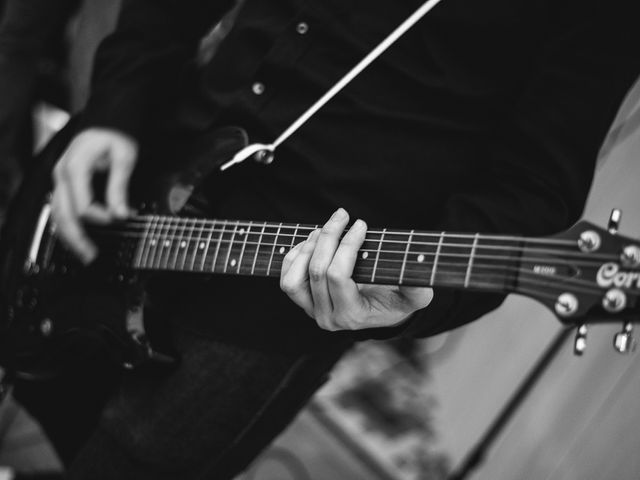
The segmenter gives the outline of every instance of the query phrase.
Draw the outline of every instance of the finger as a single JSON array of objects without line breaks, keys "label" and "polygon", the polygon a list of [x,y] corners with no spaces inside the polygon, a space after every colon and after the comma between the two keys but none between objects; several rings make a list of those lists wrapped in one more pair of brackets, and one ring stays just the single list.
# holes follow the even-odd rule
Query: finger
[{"label": "finger", "polygon": [[292,301],[305,310],[306,313],[313,317],[313,313],[314,309],[313,300],[310,290],[308,273],[309,267],[309,262],[316,245],[319,234],[319,230],[314,230],[310,235],[306,241],[301,244],[297,252],[292,254],[292,258],[295,254],[285,275],[281,276],[281,288],[289,297]]},{"label": "finger", "polygon": [[97,255],[97,250],[95,246],[88,237],[81,225],[79,219],[73,209],[67,190],[60,186],[55,189],[52,200],[52,215],[56,228],[57,234],[66,246],[86,264],[90,263]]},{"label": "finger", "polygon": [[130,209],[128,201],[128,192],[129,182],[135,163],[135,152],[113,152],[112,163],[107,183],[106,192],[106,199],[107,207],[110,213],[117,218],[127,218],[130,214]]},{"label": "finger", "polygon": [[285,256],[282,263],[281,272],[280,276],[281,280],[286,275],[295,259],[300,251],[306,240],[299,243],[292,248]]},{"label": "finger", "polygon": [[401,298],[404,304],[413,312],[413,311],[427,307],[431,303],[434,294],[433,289],[422,287],[401,287],[398,290],[398,294]]},{"label": "finger", "polygon": [[345,210],[340,207],[323,226],[319,235],[315,249],[309,263],[309,279],[314,305],[314,314],[316,319],[321,321],[330,317],[333,309],[333,305],[328,287],[326,275],[339,243],[341,235],[349,220],[349,216]]},{"label": "finger", "polygon": [[64,155],[56,169],[56,178],[58,183],[67,193],[65,196],[71,204],[74,214],[80,218],[84,218],[93,202],[92,183],[93,170],[90,164],[85,159],[89,158],[90,152],[84,152],[84,143],[80,142],[71,146]]},{"label": "finger", "polygon": [[357,259],[358,253],[365,239],[367,228],[366,223],[358,219],[344,236],[337,249],[333,259],[327,271],[328,287],[334,305],[334,309],[342,312],[355,310],[363,308],[363,300],[356,282],[352,278],[354,269]]},{"label": "finger", "polygon": [[82,215],[82,219],[87,222],[101,225],[105,225],[111,223],[113,219],[113,217],[109,211],[102,205],[98,203],[94,202],[85,208],[84,214]]}]

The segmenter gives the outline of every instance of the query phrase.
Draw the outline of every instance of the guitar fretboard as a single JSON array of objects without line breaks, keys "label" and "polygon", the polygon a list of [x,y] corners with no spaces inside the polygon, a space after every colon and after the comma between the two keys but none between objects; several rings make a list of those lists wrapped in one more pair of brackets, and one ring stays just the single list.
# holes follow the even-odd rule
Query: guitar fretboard
[{"label": "guitar fretboard", "polygon": [[[126,239],[131,253],[129,263],[133,269],[163,271],[179,271],[276,277],[280,275],[283,259],[294,246],[304,241],[318,225],[201,219],[161,216],[141,216],[121,225],[119,235]],[[410,230],[373,229],[369,231],[358,255],[353,277],[358,283],[422,286],[442,286],[499,291],[511,291],[517,277],[521,241],[516,238],[442,232],[422,232]],[[115,234],[112,229],[104,234]]]}]

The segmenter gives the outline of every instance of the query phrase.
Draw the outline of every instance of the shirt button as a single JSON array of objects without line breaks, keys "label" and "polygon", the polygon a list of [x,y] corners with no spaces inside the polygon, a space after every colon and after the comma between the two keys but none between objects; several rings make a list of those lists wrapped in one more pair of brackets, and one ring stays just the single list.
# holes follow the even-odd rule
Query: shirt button
[{"label": "shirt button", "polygon": [[301,22],[296,25],[296,30],[298,34],[303,35],[307,33],[309,29],[309,25],[305,22]]},{"label": "shirt button", "polygon": [[265,86],[263,83],[259,82],[255,82],[252,86],[252,92],[256,95],[261,95],[263,94],[265,90]]}]

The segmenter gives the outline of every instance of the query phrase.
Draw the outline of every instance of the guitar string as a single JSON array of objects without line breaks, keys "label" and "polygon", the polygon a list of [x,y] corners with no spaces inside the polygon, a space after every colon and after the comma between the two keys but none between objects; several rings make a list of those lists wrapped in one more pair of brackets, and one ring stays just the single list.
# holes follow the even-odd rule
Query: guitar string
[{"label": "guitar string", "polygon": [[[528,278],[518,277],[518,284],[540,285],[559,284],[565,285],[571,282],[574,292],[593,294],[602,294],[601,290],[590,287],[591,283],[578,281],[569,277],[563,277],[543,278],[531,272],[520,270],[519,272]],[[482,271],[474,271],[470,280],[470,284],[486,283],[488,278],[500,278],[503,285],[506,279],[501,275],[504,269],[486,265],[481,265]],[[365,275],[369,278],[375,269],[376,274],[374,278],[392,280],[392,283],[397,285],[401,276],[385,273],[385,271],[397,272],[397,269],[383,266],[376,269],[359,266],[354,271],[354,275]],[[142,266],[143,269],[160,270],[185,270],[185,266],[154,265]],[[450,276],[460,277],[460,283],[465,276],[463,272],[446,270],[447,265],[438,271],[440,276]],[[414,276],[425,279],[424,272],[407,270],[408,274],[403,275],[403,285],[406,281],[417,280]],[[207,264],[199,272],[219,273],[222,265],[217,267],[212,264]],[[234,266],[225,273],[246,274],[242,269],[251,270],[250,266]],[[280,275],[277,261],[271,269],[274,273]],[[256,262],[255,268],[264,267],[267,262]],[[497,273],[486,272],[493,270]],[[518,269],[509,269],[514,272]],[[585,289],[579,286],[584,285]]]},{"label": "guitar string", "polygon": [[[124,227],[142,228],[146,227],[149,222],[162,222],[166,226],[182,226],[179,224],[188,222],[208,224],[215,230],[216,224],[225,221],[228,226],[247,227],[261,227],[263,224],[270,228],[278,228],[278,223],[237,220],[226,220],[203,219],[192,217],[148,216],[136,217],[114,225],[120,225]],[[536,243],[560,244],[569,245],[576,245],[576,241],[568,239],[541,238],[529,237],[517,235],[504,235],[482,234],[480,238],[488,240],[498,240],[518,242],[525,241]],[[400,231],[388,230],[384,233],[382,230],[370,229],[367,232],[371,234],[406,235],[410,234],[410,230]],[[455,238],[466,238],[473,239],[476,233],[444,232],[444,236]],[[320,225],[310,225],[300,224],[297,230],[310,232],[323,226]],[[442,236],[442,232],[426,232],[414,231],[415,235],[434,237]],[[297,225],[289,223],[281,225],[283,229],[295,229]],[[100,228],[100,226],[94,226],[94,228]]]},{"label": "guitar string", "polygon": [[[185,237],[184,233],[164,231],[151,231],[147,234],[133,233],[115,229],[100,229],[95,232],[104,235],[111,235],[143,240],[148,243],[155,241],[159,243],[176,240],[189,243],[202,240],[202,233],[211,233],[232,234],[233,230],[224,229],[201,232],[197,241],[193,236]],[[587,258],[594,261],[601,260],[608,260],[615,261],[620,259],[619,255],[611,254],[606,255],[593,253],[578,252],[559,249],[545,248],[538,248],[526,246],[492,245],[477,245],[477,249],[488,249],[518,252],[530,252],[551,255],[555,254],[573,257]],[[388,245],[397,244],[405,247],[407,241],[365,238],[364,242],[369,242]],[[461,248],[470,249],[472,244],[444,243],[440,246],[444,248]],[[280,238],[294,237],[298,239],[299,235],[295,235],[282,233],[280,234],[264,232],[263,236],[271,236],[276,237],[276,241]],[[410,246],[424,246],[437,247],[441,242],[422,242],[412,241]],[[244,232],[240,235],[241,239],[248,233]],[[301,237],[299,244],[307,238]],[[275,244],[278,247],[287,245]],[[272,245],[266,241],[261,243]],[[233,243],[239,242],[245,240],[238,240]],[[485,240],[480,236],[480,241]],[[221,241],[228,241],[227,238]]]},{"label": "guitar string", "polygon": [[[519,270],[522,274],[532,278],[524,278],[519,276],[516,289],[503,286],[500,291],[523,292],[526,286],[544,285],[549,286],[567,286],[574,287],[573,291],[601,296],[602,290],[587,287],[582,289],[574,285],[586,283],[570,277],[549,277],[541,278],[533,272]],[[475,272],[474,276],[482,275],[482,279],[472,278],[469,283],[471,287],[481,287],[489,282],[488,278],[497,278],[501,280],[500,284],[504,285],[505,278],[501,274],[506,269],[493,265],[478,264],[478,268],[482,268],[483,272]],[[398,275],[391,275],[385,274],[384,270],[392,270],[397,273],[397,268],[387,267],[382,266],[375,269],[368,267],[359,267],[357,274],[366,275],[366,278],[370,278],[370,274],[375,270],[377,283],[388,282],[393,285],[398,285],[399,279]],[[181,267],[177,267],[177,260],[174,260],[174,264],[171,268],[166,261],[164,265],[143,265],[139,267],[146,270],[185,270],[187,259],[183,258]],[[439,275],[464,277],[461,271],[445,270],[452,265],[443,262],[439,271]],[[275,258],[270,264],[272,272],[278,275],[282,265],[281,258]],[[228,270],[228,264],[225,273],[232,274],[247,275],[242,270],[242,265],[235,266]],[[457,283],[441,279],[435,286],[449,286],[460,287],[460,279]],[[199,270],[204,273],[220,273],[215,271],[216,265],[206,262],[206,268]],[[558,296],[549,294],[542,290],[536,290],[539,295],[554,299]],[[265,261],[255,262],[253,268],[264,267]],[[405,275],[405,285],[411,285],[411,276]],[[423,272],[411,270],[411,264],[407,272],[422,274]],[[497,273],[487,273],[486,270],[497,270]],[[460,265],[455,264],[453,268],[459,268]],[[419,286],[427,286],[421,282]],[[489,284],[495,289],[495,284]]]},{"label": "guitar string", "polygon": [[[175,249],[177,244],[179,249],[197,254],[199,244],[206,243],[202,238],[197,239],[193,238],[187,239],[181,236],[174,236],[164,235],[152,245],[153,239],[145,239],[145,244],[137,247],[147,250],[150,256],[152,249]],[[597,266],[602,264],[597,259],[593,259],[591,255],[578,252],[568,252],[561,250],[533,249],[535,253],[551,255],[555,254],[577,258],[582,261],[569,260],[564,266]],[[478,253],[474,253],[474,258],[479,258],[501,260],[528,261],[532,262],[557,264],[560,260],[556,258],[546,258],[538,256],[522,255],[515,257],[507,255],[493,255]],[[290,243],[285,244],[264,242],[246,241],[239,239],[232,242],[228,239],[215,240],[222,244],[231,244],[232,250],[243,244],[254,246],[279,249],[283,248],[290,249]],[[531,249],[521,247],[483,246],[476,246],[476,252],[487,249],[492,250],[498,250],[509,253],[531,253]],[[470,258],[470,254],[447,252],[441,249],[439,253],[427,251],[410,251],[411,255],[416,257],[422,255],[429,257],[439,255],[446,255],[450,257]],[[375,247],[369,248],[360,248],[358,252],[396,254],[404,256],[404,250],[389,250]],[[115,239],[124,237],[130,240],[139,240],[143,238],[133,234],[122,235],[117,231],[102,233],[110,233]],[[469,250],[472,245],[454,246],[442,243],[443,248],[455,248],[464,247]],[[603,258],[603,260],[619,260],[617,256]],[[365,243],[381,243],[375,240],[365,240]],[[167,246],[166,242],[171,242]]]},{"label": "guitar string", "polygon": [[[504,285],[503,277],[496,274],[488,274],[484,273],[482,279],[474,279],[470,280],[469,287],[474,288],[480,288],[489,286],[493,289],[503,292],[518,293],[522,293],[526,291],[533,292],[538,296],[556,300],[559,295],[548,293],[547,291],[537,288],[539,285],[560,284],[564,285],[567,282],[550,282],[543,279],[523,279],[519,281],[517,286],[512,288]],[[399,279],[397,275],[391,275],[376,272],[376,284],[380,284],[385,283],[398,286]],[[441,280],[433,287],[451,287],[460,288],[460,283],[449,280]],[[431,286],[428,284],[414,282],[417,279],[412,279],[405,276],[405,281],[401,286],[413,286],[426,287]],[[604,292],[592,289],[577,289],[573,288],[572,292],[592,294],[599,296]],[[242,271],[234,267],[224,273],[243,276],[252,276],[248,271]],[[363,275],[368,279],[371,275],[373,269],[370,271],[365,270],[356,273]],[[161,267],[149,267],[145,270],[160,271],[169,269]],[[500,287],[495,283],[491,283],[491,278],[496,278],[500,280]],[[273,276],[279,275],[279,268],[272,268]],[[214,270],[210,271],[207,270],[202,273],[221,273]]]},{"label": "guitar string", "polygon": [[[570,284],[577,287],[584,285],[585,289],[579,290],[584,293],[601,293],[601,289],[591,287],[592,282],[571,277],[565,275],[541,276],[524,268],[515,266],[488,264],[477,262],[472,271],[472,275],[486,274],[486,270],[491,270],[515,272],[519,273],[518,280],[524,275],[535,278],[536,280],[545,284],[552,282],[564,284]],[[178,269],[177,262],[181,261],[183,265],[179,269],[184,269],[187,262],[195,263],[194,255],[188,255],[183,250],[182,260],[177,259],[181,252],[174,255],[169,251],[160,253],[159,259],[154,255],[153,260],[136,266],[141,268],[158,269]],[[376,273],[377,278],[379,270],[390,270],[397,271],[397,267],[390,267],[383,265],[389,263],[404,264],[408,268],[407,272],[412,273],[424,274],[425,267],[433,269],[431,265],[413,261],[404,262],[400,260],[388,259],[382,259],[380,265],[376,268],[366,267],[361,264],[358,268],[360,272]],[[439,275],[458,275],[466,278],[466,264],[455,264],[444,261],[438,263]],[[216,266],[229,268],[230,263],[210,262],[207,255],[203,252],[204,256],[201,271],[210,271],[215,272]],[[254,259],[251,263],[252,268],[262,267],[268,262],[262,257],[257,257],[257,250],[254,254]],[[281,257],[269,258],[269,263],[274,266],[283,261]],[[238,260],[238,264],[230,267],[238,272],[242,267],[242,263]],[[171,255],[174,259],[173,266],[169,265]],[[411,269],[420,265],[422,269]],[[457,268],[465,271],[452,270]],[[401,277],[396,276],[396,281]],[[443,257],[448,256],[443,253]],[[446,268],[451,269],[446,272]],[[482,272],[477,271],[482,268]]]}]

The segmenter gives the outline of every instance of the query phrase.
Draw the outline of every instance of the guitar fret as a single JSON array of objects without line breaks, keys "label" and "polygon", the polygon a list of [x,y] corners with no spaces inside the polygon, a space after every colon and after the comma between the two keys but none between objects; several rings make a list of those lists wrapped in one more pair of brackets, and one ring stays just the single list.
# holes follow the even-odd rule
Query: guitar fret
[{"label": "guitar fret", "polygon": [[180,269],[185,270],[186,263],[189,252],[191,247],[193,232],[195,228],[195,221],[186,218],[185,222],[185,226],[191,223],[191,227],[189,228],[189,232],[186,237],[186,239],[183,239],[180,243],[180,248],[183,249],[182,256],[182,263]]},{"label": "guitar fret", "polygon": [[[244,233],[244,237],[245,237],[242,245],[240,254],[239,259],[237,265],[237,269],[236,273],[240,274],[240,270],[244,254],[246,247],[247,241],[249,237],[251,229],[252,223],[253,222],[249,222],[247,229]],[[241,235],[244,229],[241,229]]]},{"label": "guitar fret", "polygon": [[[211,270],[215,273],[217,258],[218,260],[219,251],[222,243],[222,239],[228,223],[228,221],[224,219],[222,227],[220,230],[220,234],[216,240],[216,246]],[[214,220],[214,227],[216,223]]]},{"label": "guitar fret", "polygon": [[371,277],[371,282],[374,283],[378,265],[380,254],[381,249],[387,229],[385,228],[382,232],[378,245],[376,256]]},{"label": "guitar fret", "polygon": [[296,227],[292,236],[291,243],[289,248],[289,252],[295,246],[296,242],[297,233],[300,226],[300,224],[296,224]]},{"label": "guitar fret", "polygon": [[164,236],[163,230],[165,227],[166,217],[160,217],[160,221],[158,222],[154,246],[153,257],[152,268],[158,268],[160,260],[162,256],[163,234]]},{"label": "guitar fret", "polygon": [[[177,269],[177,264],[180,248],[180,244],[182,240],[186,226],[184,219],[180,218],[175,222],[173,239],[171,249],[169,252],[169,256],[167,259],[167,266],[168,268],[169,257],[173,257],[171,269]],[[181,231],[178,234],[178,228]]]},{"label": "guitar fret", "polygon": [[[162,238],[159,240],[162,245],[161,249],[160,258],[158,261],[158,265],[164,268],[168,268],[168,263],[171,252],[171,246],[172,246],[175,229],[175,221],[172,219],[168,219],[166,224],[162,227],[165,228],[166,226],[166,234],[162,233]],[[166,256],[165,257],[164,249],[167,248]]]},{"label": "guitar fret", "polygon": [[146,227],[143,234],[141,241],[138,241],[137,246],[135,258],[133,264],[135,267],[139,268],[142,266],[141,262],[145,244],[148,237],[147,237],[149,230],[151,226],[152,221],[151,219],[146,222]]},{"label": "guitar fret", "polygon": [[142,262],[142,266],[148,269],[148,259],[151,248],[151,243],[153,236],[155,233],[155,228],[158,220],[158,216],[152,216],[150,222],[150,226],[149,231],[144,240],[145,247],[144,248],[144,253]]},{"label": "guitar fret", "polygon": [[474,258],[475,253],[478,241],[478,236],[480,236],[476,233],[474,237],[473,245],[472,246],[467,269],[464,282],[464,287],[467,288],[469,284],[469,281],[473,264]]},{"label": "guitar fret", "polygon": [[[244,221],[212,220],[149,215],[138,218],[133,226],[125,222],[120,243],[114,245],[113,228],[105,230],[104,243],[98,243],[105,255],[113,253],[110,249],[117,248],[118,257],[134,268],[153,270],[182,270],[247,275],[272,276],[280,273],[283,257],[299,242],[304,240],[312,225]],[[526,239],[489,236],[475,234],[389,230],[385,228],[368,232],[358,253],[353,272],[355,282],[392,285],[439,286],[461,289],[468,288],[505,292],[519,290],[522,271],[531,276],[535,266],[551,260],[523,260],[521,256]],[[130,228],[136,228],[133,237]]]},{"label": "guitar fret", "polygon": [[275,251],[276,247],[278,243],[278,237],[280,234],[281,229],[282,229],[283,224],[281,221],[278,226],[275,236],[271,253],[267,268],[266,275],[269,276],[270,274],[272,264]]},{"label": "guitar fret", "polygon": [[[192,272],[194,269],[198,253],[202,249],[200,248],[202,236],[204,229],[204,222],[196,218],[196,224],[200,223],[200,227],[198,229],[198,238],[194,242],[192,259],[190,269]],[[202,244],[203,249],[205,244]]]},{"label": "guitar fret", "polygon": [[[208,254],[211,241],[216,223],[214,219],[209,226],[207,225],[208,221],[204,223],[209,227],[209,233],[202,257],[200,267],[200,271],[205,271],[205,265]],[[203,230],[204,232],[204,225]]]},{"label": "guitar fret", "polygon": [[412,238],[414,234],[414,230],[411,230],[409,236],[406,246],[402,263],[399,281],[399,284],[402,285],[404,278],[404,274],[409,251],[411,244]]},{"label": "guitar fret", "polygon": [[237,230],[239,225],[239,221],[236,221],[232,235],[230,240],[226,258],[225,257],[225,262],[224,266],[223,273],[227,273],[227,268],[229,264],[230,256],[233,248],[233,244]]},{"label": "guitar fret", "polygon": [[266,223],[263,223],[263,224],[258,241],[258,243],[252,264],[251,273],[251,275],[254,275],[255,270],[256,266],[256,262],[259,254],[259,250],[261,246],[263,237],[266,227]]},{"label": "guitar fret", "polygon": [[444,230],[440,235],[439,240],[437,245],[435,257],[433,263],[431,275],[429,285],[433,286],[435,281],[439,258],[441,251],[445,234]]}]

